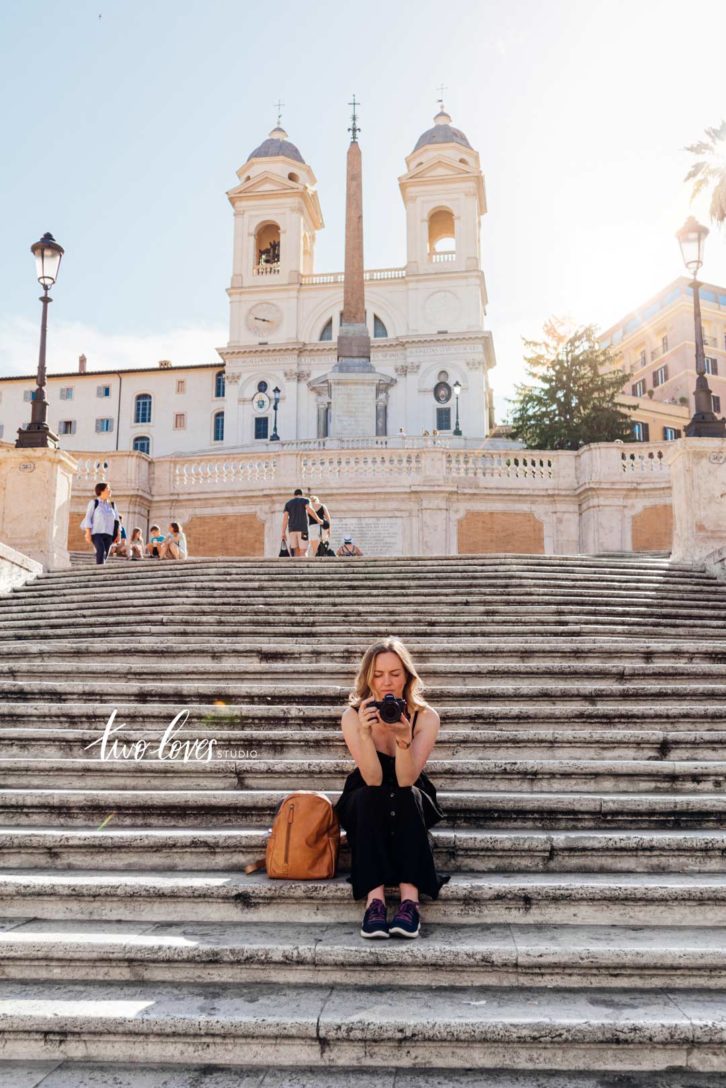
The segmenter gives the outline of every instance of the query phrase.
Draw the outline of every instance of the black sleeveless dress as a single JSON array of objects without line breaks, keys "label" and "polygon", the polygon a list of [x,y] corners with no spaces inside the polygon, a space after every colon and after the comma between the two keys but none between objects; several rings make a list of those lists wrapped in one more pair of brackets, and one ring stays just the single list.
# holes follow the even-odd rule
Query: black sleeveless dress
[{"label": "black sleeveless dress", "polygon": [[[423,771],[412,786],[402,787],[398,785],[395,769],[395,757],[376,750],[383,770],[383,779],[380,785],[367,785],[358,768],[347,776],[342,793],[335,806],[340,823],[347,833],[352,855],[351,874],[346,880],[352,885],[353,898],[360,899],[378,885],[395,886],[403,882],[414,884],[420,893],[436,899],[442,886],[450,879],[449,875],[437,874],[433,856],[433,839],[428,830],[445,816],[439,807],[435,787]],[[412,725],[412,737],[417,717],[416,712]]]}]

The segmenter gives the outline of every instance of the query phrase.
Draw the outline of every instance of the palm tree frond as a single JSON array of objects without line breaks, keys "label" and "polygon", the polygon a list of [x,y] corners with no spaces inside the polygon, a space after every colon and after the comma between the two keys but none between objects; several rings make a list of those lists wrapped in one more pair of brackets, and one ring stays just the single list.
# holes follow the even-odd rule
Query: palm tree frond
[{"label": "palm tree frond", "polygon": [[685,183],[696,177],[703,170],[709,166],[703,159],[702,161],[695,163],[690,169],[684,179]]}]

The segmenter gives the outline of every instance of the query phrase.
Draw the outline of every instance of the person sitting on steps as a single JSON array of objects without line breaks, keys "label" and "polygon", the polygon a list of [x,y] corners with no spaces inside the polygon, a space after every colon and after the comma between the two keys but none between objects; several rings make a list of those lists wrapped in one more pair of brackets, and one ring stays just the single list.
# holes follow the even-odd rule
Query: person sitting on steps
[{"label": "person sitting on steps", "polygon": [[[429,828],[444,818],[437,801],[436,789],[423,771],[440,731],[439,715],[422,697],[422,682],[407,648],[399,639],[388,637],[368,647],[362,659],[349,704],[341,719],[342,734],[357,767],[347,778],[335,808],[341,825],[347,832],[352,860],[349,880],[355,900],[366,896],[366,908],[360,932],[364,938],[417,937],[420,931],[419,892],[436,899],[448,876],[436,874]],[[394,706],[399,719],[388,725],[374,703],[383,701],[387,695],[404,702],[406,710]],[[386,915],[385,886],[399,886],[400,905],[389,927]]]}]

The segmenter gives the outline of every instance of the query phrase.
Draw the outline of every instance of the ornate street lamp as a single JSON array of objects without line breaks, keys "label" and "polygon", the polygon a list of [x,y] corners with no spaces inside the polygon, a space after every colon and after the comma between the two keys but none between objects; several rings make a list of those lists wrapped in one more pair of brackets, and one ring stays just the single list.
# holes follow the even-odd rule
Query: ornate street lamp
[{"label": "ornate street lamp", "polygon": [[459,407],[459,403],[462,386],[458,380],[453,383],[453,389],[455,396],[456,414],[453,435],[458,437],[462,435],[462,432],[460,426]]},{"label": "ornate street lamp", "polygon": [[709,231],[691,215],[676,234],[685,266],[692,274],[691,286],[693,290],[697,380],[694,394],[695,404],[694,414],[684,430],[685,435],[689,437],[707,437],[726,438],[726,420],[717,418],[712,408],[712,396],[705,372],[705,360],[700,303],[700,283],[696,276],[703,263],[704,244]]},{"label": "ornate street lamp", "polygon": [[279,441],[280,437],[277,430],[277,424],[279,401],[280,403],[281,390],[276,386],[273,390],[273,409],[274,413],[273,432],[270,438],[270,441]]},{"label": "ornate street lamp", "polygon": [[16,448],[59,448],[59,438],[51,431],[47,421],[48,404],[45,393],[46,381],[46,357],[47,313],[48,305],[52,300],[49,295],[49,290],[57,280],[59,268],[64,251],[50,233],[46,234],[30,248],[35,257],[37,269],[37,278],[44,291],[44,295],[40,298],[42,309],[39,357],[36,380],[37,384],[32,403],[31,420],[28,427],[18,429],[18,437],[15,444]]}]

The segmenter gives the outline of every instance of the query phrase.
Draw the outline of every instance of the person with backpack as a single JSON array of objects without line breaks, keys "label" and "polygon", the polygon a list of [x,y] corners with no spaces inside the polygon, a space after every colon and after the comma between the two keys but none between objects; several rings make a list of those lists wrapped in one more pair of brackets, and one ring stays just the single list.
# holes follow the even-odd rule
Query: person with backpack
[{"label": "person with backpack", "polygon": [[[348,879],[355,899],[366,897],[366,907],[360,932],[362,938],[417,937],[420,931],[419,894],[423,893],[435,900],[449,876],[436,873],[429,829],[443,818],[434,786],[423,770],[434,747],[440,727],[439,715],[422,697],[423,684],[407,648],[400,640],[389,636],[371,645],[363,656],[353,690],[341,721],[343,736],[357,768],[348,776],[334,808],[351,848],[351,874]],[[400,905],[391,922],[387,922],[385,886],[399,886]]]},{"label": "person with backpack", "polygon": [[79,527],[84,530],[87,543],[93,543],[96,555],[96,565],[105,565],[112,544],[119,539],[120,517],[111,496],[111,487],[105,482],[98,482],[95,486],[95,497],[89,501],[86,514]]},{"label": "person with backpack", "polygon": [[342,546],[337,550],[336,555],[340,557],[362,557],[364,552],[354,543],[351,535],[346,535]]}]

